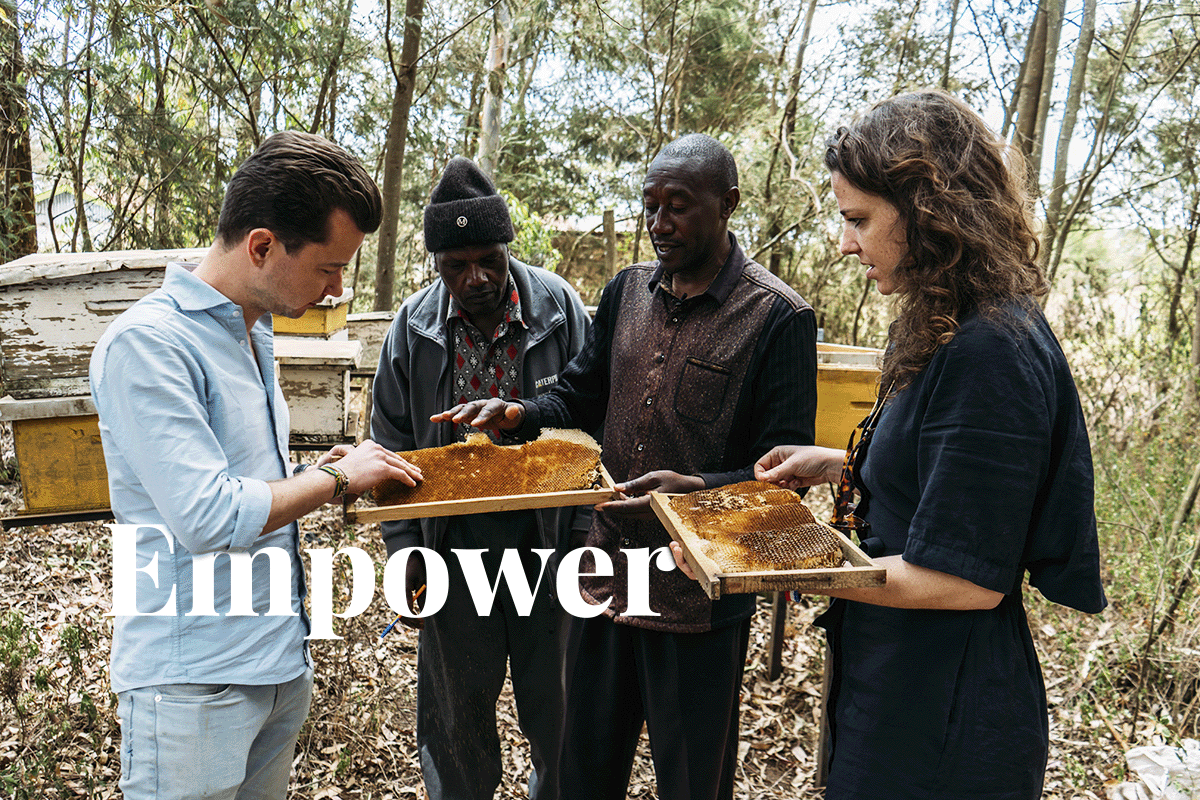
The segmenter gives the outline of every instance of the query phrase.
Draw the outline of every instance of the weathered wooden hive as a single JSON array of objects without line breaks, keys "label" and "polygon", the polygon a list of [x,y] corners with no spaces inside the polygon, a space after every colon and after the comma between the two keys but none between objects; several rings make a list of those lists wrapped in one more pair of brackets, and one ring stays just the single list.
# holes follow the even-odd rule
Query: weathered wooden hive
[{"label": "weathered wooden hive", "polygon": [[169,260],[199,260],[205,250],[191,250],[31,255],[0,266],[0,418],[11,423],[25,506],[24,514],[66,514],[105,510],[108,506],[107,478],[95,409],[89,396],[88,367],[92,349],[107,325],[120,313],[161,284]]},{"label": "weathered wooden hive", "polygon": [[360,342],[362,346],[360,369],[374,374],[378,363],[381,349],[394,317],[394,311],[374,311],[349,314],[347,318],[347,328],[349,338]]},{"label": "weathered wooden hive", "polygon": [[[162,284],[168,262],[199,262],[205,249],[31,255],[0,266],[0,420],[11,423],[27,515],[70,514],[108,509],[107,478],[99,437],[98,420],[90,396],[88,365],[95,342],[116,316]],[[350,413],[350,371],[358,366],[360,346],[346,336],[345,319],[352,292],[348,290],[342,297],[330,299],[298,320],[282,320],[284,327],[292,326],[293,337],[277,336],[276,355],[282,387],[291,409],[293,445],[314,447],[354,440],[358,417]]]},{"label": "weathered wooden hive", "polygon": [[203,256],[204,249],[31,255],[0,266],[0,392],[21,399],[89,395],[88,365],[93,347],[107,325],[132,304],[161,285],[168,261],[196,261]]}]

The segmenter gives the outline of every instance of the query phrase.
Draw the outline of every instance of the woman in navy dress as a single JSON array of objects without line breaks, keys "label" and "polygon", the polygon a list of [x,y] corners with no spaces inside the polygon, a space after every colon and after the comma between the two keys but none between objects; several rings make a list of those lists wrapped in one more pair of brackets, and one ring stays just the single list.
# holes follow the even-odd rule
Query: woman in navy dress
[{"label": "woman in navy dress", "polygon": [[[1048,599],[1093,614],[1107,605],[1100,579],[1090,450],[1078,395],[1063,353],[1034,298],[1048,290],[1036,258],[1038,245],[1024,189],[1024,163],[968,107],[943,92],[900,95],[879,104],[828,140],[825,159],[844,224],[841,252],[857,257],[882,294],[896,296],[898,314],[882,364],[881,403],[867,446],[857,448],[851,471],[861,499],[854,515],[870,523],[860,534],[888,574],[885,586],[830,591],[835,600],[816,623],[826,629],[832,652],[831,749],[826,798],[956,798],[1029,800],[1040,797],[1048,750],[1048,719],[1044,684],[1022,602],[1024,575]],[[784,446],[767,453],[756,466],[756,478],[792,488],[840,481],[844,452],[812,446]]]}]

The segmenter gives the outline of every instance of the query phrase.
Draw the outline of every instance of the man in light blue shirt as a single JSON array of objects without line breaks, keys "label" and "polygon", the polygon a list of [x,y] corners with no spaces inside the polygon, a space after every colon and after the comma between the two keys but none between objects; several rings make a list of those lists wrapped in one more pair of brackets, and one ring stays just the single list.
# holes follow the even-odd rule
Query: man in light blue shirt
[{"label": "man in light blue shirt", "polygon": [[284,798],[296,739],[309,707],[313,677],[304,640],[310,628],[302,606],[305,591],[296,519],[326,502],[360,493],[389,477],[413,485],[421,476],[414,466],[369,440],[356,447],[338,445],[320,458],[315,468],[290,470],[288,455],[289,415],[275,374],[271,313],[296,318],[325,297],[342,293],[342,270],[380,221],[381,200],[377,187],[356,158],[316,135],[286,132],[268,138],[230,180],[213,245],[194,269],[170,264],[162,288],[138,302],[107,329],[93,352],[90,374],[108,472],[112,508],[118,523],[142,526],[113,533],[136,538],[134,609],[116,609],[111,667],[122,732],[120,784],[126,798]]}]

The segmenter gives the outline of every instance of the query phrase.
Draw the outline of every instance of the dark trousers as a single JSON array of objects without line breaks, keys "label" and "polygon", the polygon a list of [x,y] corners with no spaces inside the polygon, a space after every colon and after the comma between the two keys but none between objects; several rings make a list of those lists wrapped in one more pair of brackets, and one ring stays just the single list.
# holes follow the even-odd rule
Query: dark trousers
[{"label": "dark trousers", "polygon": [[737,752],[739,698],[750,627],[749,618],[707,633],[667,633],[618,624],[602,616],[591,619],[571,619],[567,658],[567,698],[560,771],[563,800],[624,800],[643,721],[647,725],[660,800],[731,800]]},{"label": "dark trousers", "polygon": [[475,517],[472,526],[452,525],[444,552],[449,574],[448,601],[438,613],[427,619],[418,644],[417,740],[426,792],[431,800],[490,800],[502,778],[501,748],[496,725],[496,705],[509,667],[520,727],[530,743],[532,766],[529,795],[532,800],[559,800],[555,758],[560,747],[563,699],[562,670],[566,614],[552,594],[552,579],[546,570],[529,616],[518,614],[506,585],[500,587],[490,616],[479,616],[457,560],[449,548],[487,549],[482,558],[489,579],[494,583],[505,546],[523,548],[528,575],[532,577],[541,561],[528,551],[531,540],[519,515],[489,515],[500,523],[492,528]]}]

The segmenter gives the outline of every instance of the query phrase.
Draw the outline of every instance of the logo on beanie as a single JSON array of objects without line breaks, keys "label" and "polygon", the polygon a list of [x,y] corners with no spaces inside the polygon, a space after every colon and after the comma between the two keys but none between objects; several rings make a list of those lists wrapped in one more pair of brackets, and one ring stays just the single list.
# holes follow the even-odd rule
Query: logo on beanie
[{"label": "logo on beanie", "polygon": [[468,222],[467,218],[464,216],[459,216],[456,221],[456,223],[460,228],[464,228],[467,226]]}]

